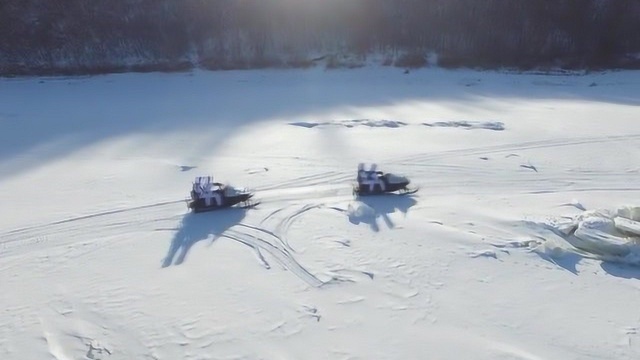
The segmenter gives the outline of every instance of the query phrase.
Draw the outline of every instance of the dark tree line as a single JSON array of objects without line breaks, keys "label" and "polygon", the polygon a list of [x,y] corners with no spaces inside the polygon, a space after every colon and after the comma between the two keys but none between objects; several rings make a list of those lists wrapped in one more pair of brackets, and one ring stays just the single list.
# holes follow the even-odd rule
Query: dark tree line
[{"label": "dark tree line", "polygon": [[314,60],[323,59],[331,66],[356,65],[373,54],[382,55],[386,64],[401,66],[421,66],[426,64],[426,54],[435,53],[441,66],[505,67],[526,68],[553,66],[571,68],[640,68],[640,0],[90,0],[0,0],[0,74],[89,73],[117,71],[176,70],[197,66],[213,69],[247,68],[285,66],[311,66]]}]

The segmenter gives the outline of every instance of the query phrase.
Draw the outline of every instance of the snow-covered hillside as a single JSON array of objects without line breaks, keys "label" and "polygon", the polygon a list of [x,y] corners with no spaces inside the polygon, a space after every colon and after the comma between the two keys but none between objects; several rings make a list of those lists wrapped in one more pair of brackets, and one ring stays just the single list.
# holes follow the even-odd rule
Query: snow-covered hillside
[{"label": "snow-covered hillside", "polygon": [[[638,359],[640,355],[640,208],[640,72],[618,72],[577,76],[551,76],[464,71],[422,70],[405,74],[389,67],[339,71],[317,70],[127,74],[80,78],[0,79],[0,358],[5,359],[473,359]],[[191,215],[184,204],[194,176],[213,175],[219,180],[254,190],[260,206]],[[407,175],[421,191],[411,196],[352,197],[352,187],[358,162],[376,162],[382,170]]]}]

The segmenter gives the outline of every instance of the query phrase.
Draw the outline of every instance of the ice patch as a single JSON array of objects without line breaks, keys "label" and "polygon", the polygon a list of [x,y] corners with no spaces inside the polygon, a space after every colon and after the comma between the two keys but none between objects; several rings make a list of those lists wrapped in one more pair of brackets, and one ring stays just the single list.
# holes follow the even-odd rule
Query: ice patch
[{"label": "ice patch", "polygon": [[640,237],[640,222],[621,217],[616,217],[614,220],[614,225],[616,229],[633,237]]},{"label": "ice patch", "polygon": [[490,122],[468,121],[440,121],[442,122],[423,123],[423,125],[431,127],[451,127],[469,129],[484,129],[489,130],[500,131],[505,130],[504,123],[500,122]]},{"label": "ice patch", "polygon": [[305,122],[294,122],[288,124],[294,126],[309,128],[312,128],[317,126],[319,125],[326,124],[328,123],[323,123]]},{"label": "ice patch", "polygon": [[572,251],[566,247],[566,244],[562,244],[552,239],[543,242],[533,249],[535,252],[549,256],[551,258],[558,259],[566,256],[572,254]]},{"label": "ice patch", "polygon": [[575,247],[597,254],[606,255],[610,254],[616,256],[627,256],[630,252],[627,239],[620,237],[616,230],[613,219],[600,216],[600,213],[593,216],[587,216],[580,222],[573,235],[579,240],[575,243]]},{"label": "ice patch", "polygon": [[602,260],[634,265],[640,265],[640,223],[634,218],[640,215],[640,207],[623,207],[615,210],[595,210],[585,211],[572,218],[555,221],[547,225],[558,235],[565,239],[569,245],[580,253],[590,257],[597,258]]},{"label": "ice patch", "polygon": [[497,259],[497,255],[495,251],[491,250],[482,250],[484,251],[480,251],[472,252],[468,255],[472,258],[477,258],[484,257]]},{"label": "ice patch", "polygon": [[380,127],[393,128],[397,128],[402,127],[409,124],[399,121],[390,120],[358,119],[354,119],[352,120],[343,120],[324,122],[295,122],[289,123],[289,125],[308,128],[313,128],[319,126],[325,127],[330,126],[335,126],[351,128],[361,126],[369,127],[374,128]]},{"label": "ice patch", "polygon": [[400,121],[386,120],[364,120],[354,120],[343,122],[347,125],[344,126],[353,125],[351,126],[360,125],[370,127],[381,127],[396,128],[408,125],[405,123]]},{"label": "ice patch", "polygon": [[186,172],[191,170],[197,168],[197,166],[184,165],[180,165],[177,167],[179,167],[181,172]]},{"label": "ice patch", "polygon": [[533,165],[529,164],[522,164],[524,165],[520,165],[520,167],[530,169],[536,172],[538,172],[537,168]]},{"label": "ice patch", "polygon": [[[307,128],[322,127],[343,127],[350,128],[362,126],[374,128],[397,128],[411,125],[402,121],[379,119],[352,119],[350,120],[341,120],[322,122],[309,122],[305,121],[288,123],[289,125]],[[503,122],[463,121],[438,121],[440,122],[424,123],[421,125],[432,127],[443,127],[471,129],[482,129],[498,131],[506,130]]]},{"label": "ice patch", "polygon": [[573,199],[571,202],[560,205],[563,206],[570,206],[574,207],[579,210],[586,211],[586,207],[576,199]]},{"label": "ice patch", "polygon": [[617,216],[620,217],[635,221],[640,221],[640,207],[630,206],[624,206],[617,209]]}]

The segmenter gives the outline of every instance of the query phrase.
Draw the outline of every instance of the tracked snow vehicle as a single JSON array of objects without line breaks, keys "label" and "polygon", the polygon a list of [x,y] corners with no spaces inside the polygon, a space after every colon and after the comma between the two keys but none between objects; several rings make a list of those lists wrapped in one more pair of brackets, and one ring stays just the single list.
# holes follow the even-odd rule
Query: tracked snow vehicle
[{"label": "tracked snow vehicle", "polygon": [[418,187],[409,187],[410,181],[406,176],[402,176],[390,173],[386,173],[377,170],[377,167],[374,163],[369,170],[364,170],[364,164],[359,164],[358,168],[357,183],[353,189],[353,193],[358,196],[363,195],[399,194],[412,194],[418,191]]},{"label": "tracked snow vehicle", "polygon": [[246,189],[242,188],[238,188],[214,181],[212,176],[197,177],[192,185],[191,195],[191,199],[188,203],[188,207],[195,212],[202,212],[215,210],[232,207],[249,208],[255,207],[258,203],[252,199],[254,194]]}]

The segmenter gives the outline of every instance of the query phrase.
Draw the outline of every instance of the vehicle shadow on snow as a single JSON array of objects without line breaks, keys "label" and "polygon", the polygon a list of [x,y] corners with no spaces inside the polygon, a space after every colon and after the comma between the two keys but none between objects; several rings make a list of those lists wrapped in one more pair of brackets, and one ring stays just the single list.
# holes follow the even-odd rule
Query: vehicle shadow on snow
[{"label": "vehicle shadow on snow", "polygon": [[167,253],[161,264],[163,268],[173,265],[179,265],[184,262],[192,246],[199,241],[211,238],[213,242],[228,229],[240,223],[246,215],[246,209],[236,208],[231,208],[224,211],[215,211],[204,213],[189,213],[185,215],[176,234],[174,235]]},{"label": "vehicle shadow on snow", "polygon": [[379,219],[390,229],[394,229],[395,223],[390,219],[389,215],[397,211],[406,214],[411,207],[418,202],[411,196],[388,194],[389,195],[365,196],[360,197],[354,204],[350,204],[347,213],[350,222],[356,225],[363,223],[368,224],[373,231],[380,232]]}]

